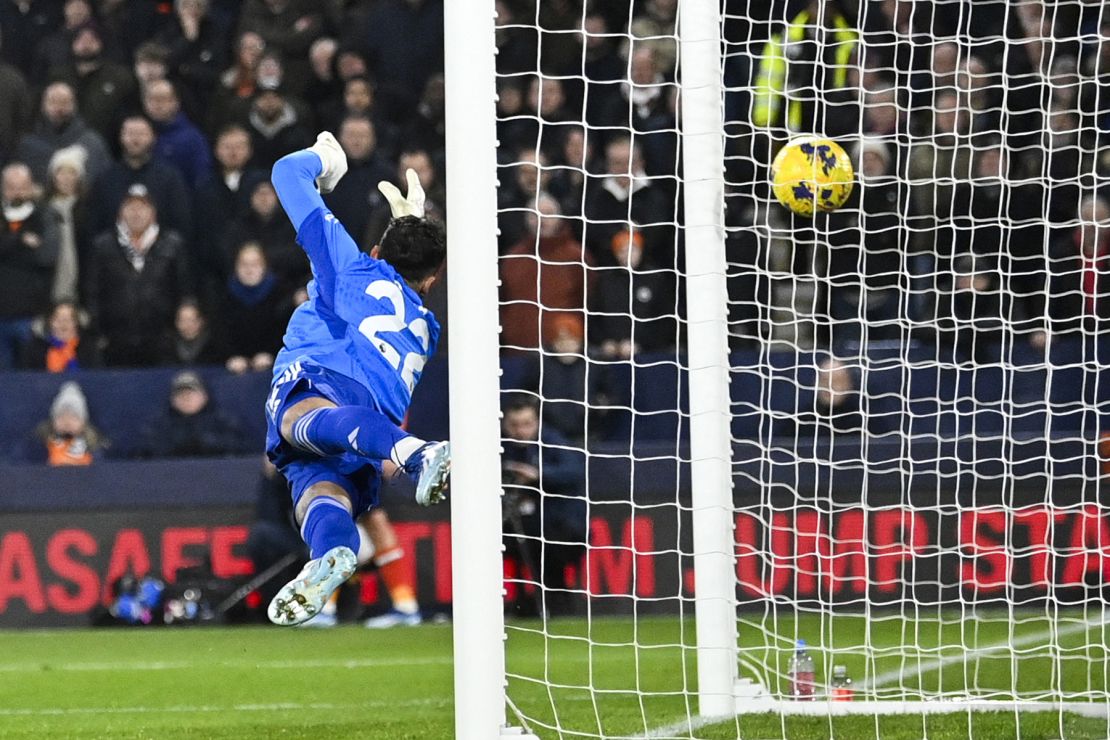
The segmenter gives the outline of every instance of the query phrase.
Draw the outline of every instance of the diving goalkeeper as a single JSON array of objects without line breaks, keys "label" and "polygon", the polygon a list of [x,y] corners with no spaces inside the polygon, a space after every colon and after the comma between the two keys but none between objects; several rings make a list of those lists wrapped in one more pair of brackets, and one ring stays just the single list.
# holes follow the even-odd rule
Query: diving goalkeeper
[{"label": "diving goalkeeper", "polygon": [[390,204],[393,218],[378,244],[365,255],[319,197],[333,189],[348,169],[345,154],[333,135],[323,131],[313,146],[281,158],[272,169],[273,186],[311,262],[313,279],[308,286],[309,300],[293,312],[276,363],[267,405],[267,454],[290,484],[296,519],[313,560],[271,600],[267,616],[278,625],[297,625],[313,617],[356,568],[359,538],[354,519],[376,504],[382,473],[401,469],[416,482],[416,500],[424,506],[444,500],[450,466],[449,443],[420,440],[399,428],[427,358],[434,353],[440,329],[435,317],[422,305],[422,299],[435,283],[447,251],[443,227],[424,218],[424,194],[414,171],[407,171],[407,197],[389,182],[378,184]]}]

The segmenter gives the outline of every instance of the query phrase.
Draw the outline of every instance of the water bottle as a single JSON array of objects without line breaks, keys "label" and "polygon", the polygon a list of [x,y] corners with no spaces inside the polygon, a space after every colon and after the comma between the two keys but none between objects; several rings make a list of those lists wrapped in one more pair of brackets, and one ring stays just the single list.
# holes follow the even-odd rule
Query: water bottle
[{"label": "water bottle", "polygon": [[791,689],[792,699],[806,701],[814,701],[815,685],[815,670],[814,661],[807,649],[807,642],[800,638],[797,642],[797,648],[789,664],[789,673],[791,681]]},{"label": "water bottle", "polygon": [[854,697],[854,689],[851,678],[848,676],[846,667],[841,665],[833,667],[833,676],[831,686],[831,699],[834,701],[851,701]]}]

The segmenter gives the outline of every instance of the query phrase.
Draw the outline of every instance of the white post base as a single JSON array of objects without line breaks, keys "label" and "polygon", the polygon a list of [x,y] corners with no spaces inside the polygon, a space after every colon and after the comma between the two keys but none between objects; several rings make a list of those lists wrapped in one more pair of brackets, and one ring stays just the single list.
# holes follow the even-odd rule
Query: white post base
[{"label": "white post base", "polygon": [[514,740],[539,740],[537,736],[526,732],[523,728],[513,727],[502,727],[499,737],[504,738],[511,738]]}]

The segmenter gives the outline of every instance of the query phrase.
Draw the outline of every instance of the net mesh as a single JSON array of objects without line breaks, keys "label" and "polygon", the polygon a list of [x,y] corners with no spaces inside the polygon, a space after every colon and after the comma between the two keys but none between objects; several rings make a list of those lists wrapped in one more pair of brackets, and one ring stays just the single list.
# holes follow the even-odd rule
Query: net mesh
[{"label": "net mesh", "polygon": [[[973,704],[979,701],[1107,704],[1105,578],[1110,572],[1110,521],[1101,487],[1106,344],[1102,329],[1110,314],[1110,215],[1105,186],[1110,118],[1110,13],[1085,2],[902,2],[722,3],[722,55],[739,673],[779,703],[783,719],[758,736],[787,735],[796,681],[790,665],[798,638],[807,640],[821,712],[837,665],[852,679],[853,705],[890,700]],[[503,388],[508,697],[521,722],[543,737],[698,736],[690,500],[685,331],[684,254],[682,215],[681,80],[674,3],[511,2],[498,3],[498,154]],[[852,198],[836,213],[803,219],[772,200],[767,165],[784,142],[801,133],[829,137],[848,150],[858,176]]]}]

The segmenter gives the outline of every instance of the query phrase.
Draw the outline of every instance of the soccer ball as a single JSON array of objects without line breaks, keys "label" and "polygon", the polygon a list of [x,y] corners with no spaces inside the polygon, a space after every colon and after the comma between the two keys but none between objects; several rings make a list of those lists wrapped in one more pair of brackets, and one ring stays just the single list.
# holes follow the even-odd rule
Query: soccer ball
[{"label": "soccer ball", "polygon": [[846,202],[852,191],[854,175],[853,167],[849,157],[840,145],[829,139],[809,136],[794,139],[785,144],[775,158],[771,166],[772,187],[775,196],[783,205],[802,216],[812,216],[815,211],[828,212],[839,208]]}]

